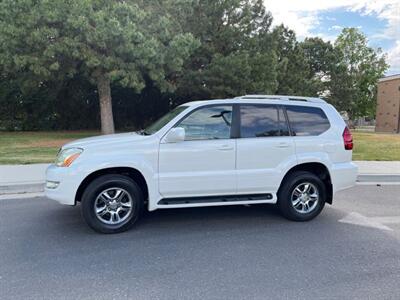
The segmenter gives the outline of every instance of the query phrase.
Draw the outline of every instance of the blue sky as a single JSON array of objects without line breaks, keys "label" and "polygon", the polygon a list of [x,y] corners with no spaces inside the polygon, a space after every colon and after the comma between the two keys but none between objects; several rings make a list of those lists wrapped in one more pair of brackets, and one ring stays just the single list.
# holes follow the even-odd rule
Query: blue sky
[{"label": "blue sky", "polygon": [[266,8],[271,12],[274,19],[274,26],[283,23],[295,31],[299,39],[302,39],[309,36],[318,36],[326,40],[334,41],[344,27],[356,27],[366,34],[369,41],[369,45],[374,48],[382,48],[383,52],[387,55],[387,61],[391,66],[385,75],[400,74],[400,0],[264,0]]}]

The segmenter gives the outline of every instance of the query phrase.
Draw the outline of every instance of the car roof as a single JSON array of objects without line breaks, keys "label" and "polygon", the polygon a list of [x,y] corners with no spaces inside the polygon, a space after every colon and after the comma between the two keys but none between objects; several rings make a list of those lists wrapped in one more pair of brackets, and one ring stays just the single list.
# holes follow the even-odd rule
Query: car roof
[{"label": "car roof", "polygon": [[292,96],[288,95],[246,95],[242,96],[233,98],[221,99],[205,100],[201,100],[193,101],[182,104],[182,105],[187,106],[202,106],[212,104],[217,104],[248,103],[255,103],[278,104],[291,104],[304,105],[305,103],[320,104],[326,104],[326,101],[319,98],[313,97]]}]

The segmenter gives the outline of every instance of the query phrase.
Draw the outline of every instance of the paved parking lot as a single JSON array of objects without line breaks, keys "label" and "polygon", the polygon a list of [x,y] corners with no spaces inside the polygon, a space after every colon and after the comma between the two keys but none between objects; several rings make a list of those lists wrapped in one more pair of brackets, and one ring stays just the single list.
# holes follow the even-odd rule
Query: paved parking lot
[{"label": "paved parking lot", "polygon": [[380,186],[362,185],[338,194],[333,206],[328,206],[317,219],[306,223],[289,222],[281,218],[274,207],[264,205],[168,210],[147,213],[133,230],[119,235],[103,235],[92,232],[83,222],[79,207],[65,207],[44,198],[0,200],[0,299],[88,299],[114,299],[122,297],[133,299],[374,299],[400,299],[400,186]]}]

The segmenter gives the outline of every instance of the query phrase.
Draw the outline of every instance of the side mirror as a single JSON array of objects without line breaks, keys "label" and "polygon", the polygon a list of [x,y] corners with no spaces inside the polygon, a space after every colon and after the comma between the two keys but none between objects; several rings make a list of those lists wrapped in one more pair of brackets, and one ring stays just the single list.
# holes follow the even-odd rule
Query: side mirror
[{"label": "side mirror", "polygon": [[165,137],[164,140],[165,143],[175,143],[180,142],[185,140],[185,129],[181,127],[175,127],[170,130]]}]

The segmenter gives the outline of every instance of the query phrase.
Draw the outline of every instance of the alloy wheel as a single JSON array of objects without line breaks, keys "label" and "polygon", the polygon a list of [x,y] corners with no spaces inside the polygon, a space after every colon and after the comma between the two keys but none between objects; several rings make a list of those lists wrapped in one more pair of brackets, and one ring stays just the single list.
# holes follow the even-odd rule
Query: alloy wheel
[{"label": "alloy wheel", "polygon": [[317,206],[319,201],[319,192],[317,187],[313,184],[309,182],[303,182],[296,186],[292,193],[291,198],[291,202],[295,210],[299,213],[304,214],[312,212]]},{"label": "alloy wheel", "polygon": [[113,225],[117,225],[125,221],[130,215],[133,209],[133,203],[132,198],[129,193],[125,190],[121,188],[117,187],[113,187],[102,191],[97,197],[94,204],[94,210],[97,218],[102,222],[106,224]]}]

